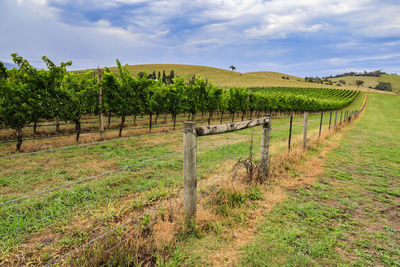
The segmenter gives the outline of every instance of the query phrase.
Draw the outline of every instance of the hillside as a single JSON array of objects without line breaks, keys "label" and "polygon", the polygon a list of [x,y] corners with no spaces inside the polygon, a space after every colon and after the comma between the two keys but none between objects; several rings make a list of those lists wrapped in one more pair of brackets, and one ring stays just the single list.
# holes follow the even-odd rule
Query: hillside
[{"label": "hillside", "polygon": [[379,77],[365,76],[347,76],[335,78],[331,78],[332,81],[337,83],[340,80],[344,80],[346,83],[346,85],[355,86],[355,81],[357,80],[361,80],[365,81],[363,86],[368,88],[370,87],[375,88],[378,84],[380,82],[391,82],[393,91],[399,91],[400,89],[400,76],[398,75],[392,75],[384,74]]},{"label": "hillside", "polygon": [[[289,86],[298,87],[326,88],[349,89],[356,89],[355,86],[336,86],[324,85],[316,83],[310,83],[302,81],[303,78],[276,72],[254,72],[244,73],[211,67],[192,65],[170,64],[146,64],[142,65],[128,65],[128,69],[134,74],[143,71],[151,74],[154,70],[158,74],[159,70],[162,74],[163,69],[169,76],[170,71],[174,69],[175,76],[179,76],[183,77],[187,80],[194,75],[197,77],[207,78],[211,82],[216,85],[224,87],[273,87],[271,86],[280,87],[291,87]],[[362,86],[359,90],[373,92],[378,92],[375,90],[371,90]],[[290,80],[282,79],[282,76],[287,76]],[[116,67],[110,67],[110,69],[116,71]]]},{"label": "hillside", "polygon": [[363,80],[364,82],[364,87],[374,87],[379,83],[380,77],[364,76],[345,76],[343,77],[329,79],[337,83],[340,81],[338,80],[344,80],[346,83],[346,85],[355,86],[356,86],[355,83],[357,80]]},{"label": "hillside", "polygon": [[385,82],[390,82],[392,85],[392,89],[395,91],[399,91],[400,89],[400,76],[398,75],[381,75],[380,80],[380,81]]}]

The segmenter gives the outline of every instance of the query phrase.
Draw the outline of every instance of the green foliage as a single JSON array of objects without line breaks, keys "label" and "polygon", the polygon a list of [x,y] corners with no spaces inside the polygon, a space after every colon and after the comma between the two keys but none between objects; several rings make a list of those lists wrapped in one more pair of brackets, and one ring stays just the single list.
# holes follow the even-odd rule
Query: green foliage
[{"label": "green foliage", "polygon": [[392,86],[390,82],[379,82],[379,83],[375,88],[375,89],[387,91],[392,91]]},{"label": "green foliage", "polygon": [[19,70],[13,70],[9,79],[6,80],[0,79],[0,116],[1,120],[5,125],[14,129],[21,128],[32,121],[33,115],[35,110],[32,104],[31,106],[32,101],[30,89],[25,83],[20,83],[16,78],[16,72]]},{"label": "green foliage", "polygon": [[[156,121],[160,113],[170,113],[174,122],[175,129],[176,117],[180,112],[185,112],[191,115],[192,119],[200,112],[203,117],[207,112],[209,124],[214,112],[219,111],[221,115],[221,124],[224,112],[229,112],[234,120],[236,114],[240,112],[243,120],[246,112],[256,113],[282,111],[290,112],[297,111],[321,111],[339,109],[348,105],[357,97],[358,91],[346,90],[303,88],[233,88],[225,90],[214,86],[207,80],[194,76],[186,84],[183,78],[176,78],[173,69],[168,77],[164,72],[158,82],[154,80],[155,72],[148,76],[146,72],[140,72],[134,77],[117,59],[118,71],[117,75],[106,68],[102,82],[98,82],[94,73],[67,74],[66,69],[72,62],[62,63],[58,67],[46,57],[42,57],[49,70],[37,70],[17,54],[12,54],[13,58],[19,69],[7,70],[2,76],[1,83],[2,97],[1,101],[0,122],[14,129],[22,128],[31,121],[35,123],[42,119],[51,119],[57,116],[64,120],[75,122],[78,142],[80,130],[80,118],[85,114],[97,114],[101,112],[107,112],[121,117],[120,136],[127,116],[149,114],[150,118],[149,125],[151,131],[152,115],[156,113]],[[103,91],[103,100],[101,107],[98,103],[98,91],[101,86]]]},{"label": "green foliage", "polygon": [[8,77],[7,70],[3,63],[0,61],[0,79],[6,79]]},{"label": "green foliage", "polygon": [[364,81],[362,80],[356,80],[355,83],[357,87],[359,87],[363,85],[364,83]]}]

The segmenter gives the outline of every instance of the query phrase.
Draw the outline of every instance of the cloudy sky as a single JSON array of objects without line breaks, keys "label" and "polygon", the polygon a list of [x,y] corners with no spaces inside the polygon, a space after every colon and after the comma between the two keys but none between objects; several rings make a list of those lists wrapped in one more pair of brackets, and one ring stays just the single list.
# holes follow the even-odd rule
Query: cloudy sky
[{"label": "cloudy sky", "polygon": [[391,73],[400,73],[400,0],[188,0],[0,0],[0,60],[10,62],[10,54],[16,52],[38,67],[42,67],[41,56],[45,55],[56,62],[73,60],[73,70],[101,66],[114,66],[116,57],[124,63],[137,64],[164,63],[192,64],[226,68],[233,64],[241,72],[266,70],[283,72],[303,76],[329,75],[352,70],[358,71],[379,69]]}]

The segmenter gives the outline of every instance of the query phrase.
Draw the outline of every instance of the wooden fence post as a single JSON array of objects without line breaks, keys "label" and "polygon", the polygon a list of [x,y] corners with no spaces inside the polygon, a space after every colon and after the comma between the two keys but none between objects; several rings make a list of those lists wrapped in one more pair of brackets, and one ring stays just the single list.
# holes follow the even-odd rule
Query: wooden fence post
[{"label": "wooden fence post", "polygon": [[288,151],[290,151],[291,147],[291,140],[292,130],[293,114],[291,114],[290,119],[289,135],[288,144]]},{"label": "wooden fence post", "polygon": [[307,130],[308,116],[308,112],[305,112],[304,115],[304,123],[303,138],[303,148],[306,149],[307,147]]},{"label": "wooden fence post", "polygon": [[323,118],[323,112],[321,114],[320,121],[319,134],[319,138],[321,135],[322,126]]},{"label": "wooden fence post", "polygon": [[197,142],[196,138],[196,129],[195,131],[196,123],[194,122],[184,122],[184,159],[183,169],[184,175],[184,211],[188,217],[194,217],[196,214],[196,197],[197,189],[196,166],[196,146]]},{"label": "wooden fence post", "polygon": [[340,116],[340,126],[342,123],[342,119],[343,111],[341,111]]},{"label": "wooden fence post", "polygon": [[329,128],[328,128],[330,132],[332,118],[332,110],[330,113],[329,124]]},{"label": "wooden fence post", "polygon": [[97,80],[99,84],[99,91],[98,100],[100,109],[99,116],[99,121],[100,125],[99,126],[100,136],[100,140],[104,140],[104,124],[102,108],[102,87],[100,83],[101,81],[101,73],[99,67],[97,69]]},{"label": "wooden fence post", "polygon": [[56,132],[60,132],[60,128],[59,117],[57,114],[56,119]]},{"label": "wooden fence post", "polygon": [[270,135],[271,125],[269,120],[268,122],[264,123],[262,129],[262,133],[260,149],[260,170],[261,174],[265,179],[268,175],[269,161],[269,153],[270,139]]},{"label": "wooden fence post", "polygon": [[336,111],[335,114],[334,127],[334,129],[336,129],[337,123],[337,119],[338,111]]}]

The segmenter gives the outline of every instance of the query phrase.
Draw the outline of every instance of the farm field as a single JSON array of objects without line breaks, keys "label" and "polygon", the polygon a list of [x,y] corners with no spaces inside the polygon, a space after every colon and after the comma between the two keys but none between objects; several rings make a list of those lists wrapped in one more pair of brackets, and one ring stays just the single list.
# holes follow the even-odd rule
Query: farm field
[{"label": "farm field", "polygon": [[200,238],[189,238],[178,247],[170,260],[173,264],[184,265],[198,264],[203,265],[260,266],[398,266],[400,255],[400,201],[400,154],[396,148],[400,145],[400,126],[397,122],[396,109],[400,101],[399,97],[393,96],[370,95],[369,103],[365,113],[353,124],[338,131],[316,147],[310,149],[302,164],[307,169],[292,167],[287,174],[277,178],[257,201],[251,201],[233,208],[227,219],[220,220],[220,227]]},{"label": "farm field", "polygon": [[[107,230],[142,212],[148,207],[179,194],[182,182],[182,131],[117,140],[113,142],[96,144],[91,146],[21,156],[17,158],[0,158],[1,210],[1,262],[6,263],[27,263],[42,264],[56,258],[64,252],[77,247]],[[206,181],[212,184],[213,176],[230,169],[236,159],[249,155],[249,141],[252,135],[255,145],[260,142],[260,127],[228,134],[206,137],[198,142],[198,178],[201,182]],[[271,157],[287,148],[288,118],[273,119],[271,150]],[[293,144],[300,142],[303,121],[302,117],[294,117]],[[318,134],[320,115],[309,116],[309,128],[310,138]],[[324,115],[323,128],[327,132],[329,117]],[[349,108],[360,108],[361,101],[357,100]],[[256,145],[253,152],[259,151]],[[22,258],[17,255],[29,255]]]}]

